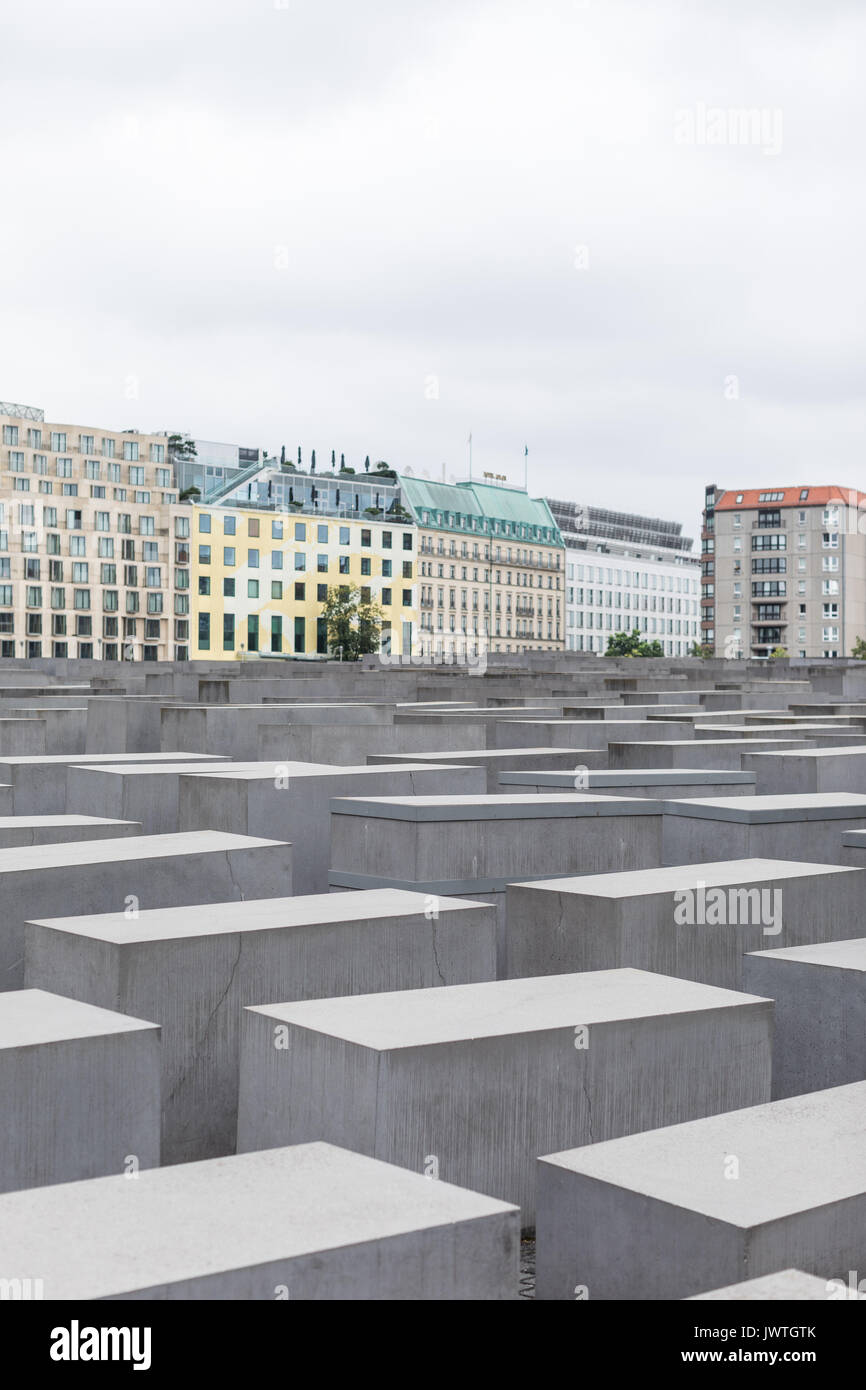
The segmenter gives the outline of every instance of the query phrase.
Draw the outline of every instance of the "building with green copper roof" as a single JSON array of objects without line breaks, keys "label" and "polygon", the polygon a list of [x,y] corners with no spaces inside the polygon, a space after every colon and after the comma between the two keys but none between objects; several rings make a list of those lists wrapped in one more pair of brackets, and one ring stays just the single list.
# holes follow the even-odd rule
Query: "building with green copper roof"
[{"label": "building with green copper roof", "polygon": [[412,513],[417,524],[439,530],[481,534],[562,547],[564,543],[548,504],[543,498],[531,498],[524,489],[472,481],[454,483],[437,482],[401,474],[399,480],[404,504]]},{"label": "building with green copper roof", "polygon": [[403,504],[412,515],[419,532],[418,563],[421,650],[458,659],[471,659],[483,650],[514,652],[563,649],[565,632],[564,541],[546,500],[530,497],[526,490],[488,481],[438,482],[409,475],[398,476]]}]

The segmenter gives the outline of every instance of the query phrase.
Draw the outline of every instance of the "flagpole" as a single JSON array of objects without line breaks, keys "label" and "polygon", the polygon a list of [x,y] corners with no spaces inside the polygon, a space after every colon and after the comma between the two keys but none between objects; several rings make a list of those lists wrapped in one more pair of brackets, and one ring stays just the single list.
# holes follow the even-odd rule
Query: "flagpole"
[{"label": "flagpole", "polygon": [[472,480],[472,436],[471,431],[468,439],[469,455],[469,479]]},{"label": "flagpole", "polygon": [[525,469],[525,489],[528,493],[528,446],[525,445],[524,461]]}]

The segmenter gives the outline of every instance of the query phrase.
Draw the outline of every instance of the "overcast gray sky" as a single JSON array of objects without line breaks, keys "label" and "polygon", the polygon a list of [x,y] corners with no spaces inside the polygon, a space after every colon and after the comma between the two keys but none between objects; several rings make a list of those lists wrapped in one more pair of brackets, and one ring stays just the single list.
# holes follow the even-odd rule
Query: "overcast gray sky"
[{"label": "overcast gray sky", "polygon": [[2,0],[0,130],[2,164],[0,398],[43,406],[48,418],[124,428],[179,428],[199,437],[345,457],[356,466],[367,455],[419,473],[466,475],[470,430],[474,466],[523,482],[523,444],[529,444],[531,490],[680,520],[695,535],[705,482],[734,486],[831,482],[864,487],[864,44],[866,7],[861,0],[626,3],[622,0],[370,0],[65,0]]}]

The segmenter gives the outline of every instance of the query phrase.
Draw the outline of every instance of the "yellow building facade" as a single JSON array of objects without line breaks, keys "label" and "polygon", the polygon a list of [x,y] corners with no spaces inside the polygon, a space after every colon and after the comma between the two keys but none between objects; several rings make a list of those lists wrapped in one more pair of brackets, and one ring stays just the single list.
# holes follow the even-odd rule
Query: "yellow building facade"
[{"label": "yellow building facade", "polygon": [[191,506],[191,658],[241,660],[251,656],[325,656],[328,650],[323,611],[329,588],[356,586],[382,609],[382,649],[394,655],[411,654],[418,627],[415,591],[417,530],[414,525],[377,519],[332,517],[312,513],[234,506]]}]

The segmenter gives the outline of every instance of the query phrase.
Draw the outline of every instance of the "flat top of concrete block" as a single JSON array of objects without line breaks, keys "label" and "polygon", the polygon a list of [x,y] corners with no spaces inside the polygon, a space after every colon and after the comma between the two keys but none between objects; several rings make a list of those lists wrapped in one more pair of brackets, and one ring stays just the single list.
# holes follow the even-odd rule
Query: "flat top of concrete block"
[{"label": "flat top of concrete block", "polygon": [[220,780],[255,781],[272,781],[277,778],[324,777],[338,777],[348,773],[362,775],[380,775],[391,767],[396,772],[402,773],[458,770],[458,766],[452,763],[440,765],[428,762],[396,762],[392,764],[319,764],[299,762],[270,760],[266,762],[233,764],[231,769],[210,772],[205,769],[190,774],[197,777],[210,777]]},{"label": "flat top of concrete block", "polygon": [[796,947],[748,953],[749,956],[766,957],[773,961],[798,963],[808,965],[861,972],[866,971],[866,938],[853,938],[844,940],[822,943],[817,943]]},{"label": "flat top of concrete block", "polygon": [[[770,859],[751,858],[736,860],[692,863],[685,865],[587,875],[567,876],[512,884],[540,892],[569,893],[614,899],[649,896],[697,888],[699,882],[705,887],[713,887],[852,872],[848,866]],[[863,872],[854,866],[853,872]]]},{"label": "flat top of concrete block", "polygon": [[861,849],[866,849],[866,830],[851,830],[843,833],[842,840],[843,845],[854,848]]},{"label": "flat top of concrete block", "polygon": [[840,1293],[838,1280],[827,1280],[796,1269],[787,1269],[775,1273],[716,1289],[706,1293],[691,1296],[687,1301],[717,1300],[732,1301],[827,1301],[831,1296],[841,1301],[848,1300],[856,1301],[866,1299],[865,1295],[847,1286]]},{"label": "flat top of concrete block", "polygon": [[377,1050],[385,1051],[651,1017],[668,1016],[769,1002],[750,995],[634,969],[622,969],[507,980],[257,1006],[250,1011]]},{"label": "flat top of concrete block", "polygon": [[[565,756],[577,758],[583,752],[597,752],[598,750],[571,748],[564,749],[546,746],[534,748],[497,748],[448,750],[425,753],[419,752],[393,756],[396,764],[402,757],[409,761],[430,761],[454,759],[478,761],[508,758],[561,758]],[[376,753],[377,758],[386,759],[389,755]]]},{"label": "flat top of concrete block", "polygon": [[98,762],[102,764],[113,762],[133,763],[186,762],[227,762],[231,760],[216,754],[201,754],[182,752],[155,752],[135,754],[128,753],[100,754],[21,755],[11,756],[0,755],[0,766],[30,764],[41,765],[64,764],[84,764]]},{"label": "flat top of concrete block", "polygon": [[46,844],[42,845],[0,849],[0,874],[32,871],[37,873],[56,867],[190,855],[208,852],[215,853],[277,845],[283,842],[223,832],[204,830],[169,834]]},{"label": "flat top of concrete block", "polygon": [[72,813],[68,814],[40,815],[0,816],[0,830],[59,827],[68,828],[80,826],[124,826],[141,823],[119,819]]},{"label": "flat top of concrete block", "polygon": [[782,749],[777,752],[755,752],[754,757],[767,758],[781,757],[788,758],[832,758],[840,755],[847,756],[855,755],[866,757],[866,747],[862,744],[855,745],[835,745],[820,748]]},{"label": "flat top of concrete block", "polygon": [[326,1143],[314,1143],[139,1171],[132,1200],[128,1178],[118,1175],[0,1195],[4,1271],[37,1269],[50,1299],[97,1298],[216,1274],[517,1211],[509,1204]]},{"label": "flat top of concrete block", "polygon": [[866,815],[866,794],[842,792],[827,792],[773,795],[747,795],[729,798],[700,798],[685,800],[671,800],[663,802],[665,814],[746,823],[750,824],[856,818]]},{"label": "flat top of concrete block", "polygon": [[118,1033],[156,1029],[157,1025],[117,1012],[111,1011],[39,989],[25,989],[0,993],[0,1049],[13,1049]]},{"label": "flat top of concrete block", "polygon": [[[145,910],[134,920],[128,920],[123,912],[36,920],[39,925],[81,936],[121,945],[139,942],[241,933],[408,917],[426,917],[430,901],[428,894],[407,890],[383,888],[331,894],[327,893]],[[492,914],[494,910],[490,905],[461,898],[438,896],[436,901],[437,913],[468,912],[475,917]]]},{"label": "flat top of concrete block", "polygon": [[[591,787],[618,786],[630,786],[730,784],[742,784],[755,785],[757,774],[750,772],[701,770],[672,768],[657,770],[624,770],[588,769],[581,774],[588,782]],[[575,770],[504,771],[499,774],[501,784],[527,785],[537,783],[554,786],[574,783]]]},{"label": "flat top of concrete block", "polygon": [[[197,762],[184,763],[180,762],[159,764],[151,763],[109,763],[93,762],[83,764],[75,763],[75,771],[99,772],[107,775],[130,776],[177,776],[187,774],[198,775],[201,770],[201,764]],[[229,758],[223,761],[207,765],[215,770],[227,769],[235,766]]]},{"label": "flat top of concrete block", "polygon": [[[866,1192],[866,1082],[859,1082],[646,1132],[542,1157],[540,1161],[663,1201],[745,1230]],[[736,1181],[724,1180],[725,1155],[737,1156],[740,1175]]]},{"label": "flat top of concrete block", "polygon": [[[604,719],[568,719],[564,718],[521,720],[514,718],[506,718],[502,722],[529,725],[543,728],[551,726],[556,727],[564,725],[588,728],[595,726],[606,729],[615,728],[617,724],[638,724],[649,729],[655,726],[649,721],[643,718],[619,720],[615,721]],[[502,712],[496,710],[497,715]]]},{"label": "flat top of concrete block", "polygon": [[836,735],[846,730],[840,730],[838,726],[819,723],[773,723],[766,725],[752,724],[736,725],[729,723],[708,722],[696,725],[696,730],[706,730],[717,731],[727,728],[743,734],[750,730],[755,734],[763,734],[774,735],[789,733],[825,732]]},{"label": "flat top of concrete block", "polygon": [[430,795],[369,798],[339,797],[331,799],[331,811],[336,814],[421,822],[464,821],[640,815],[660,815],[664,804],[649,798],[631,798],[574,793],[513,796],[480,793],[473,795]]},{"label": "flat top of concrete block", "polygon": [[[27,710],[36,714],[41,714],[50,713],[54,714],[87,713],[87,706],[75,706],[35,705],[20,706],[20,712]],[[9,711],[14,714],[20,713],[13,705]]]},{"label": "flat top of concrete block", "polygon": [[613,743],[626,743],[630,746],[676,749],[683,746],[691,749],[707,747],[740,747],[747,751],[756,744],[778,742],[780,749],[789,748],[799,741],[795,739],[778,739],[770,737],[757,739],[742,738],[689,740],[612,740]]}]

